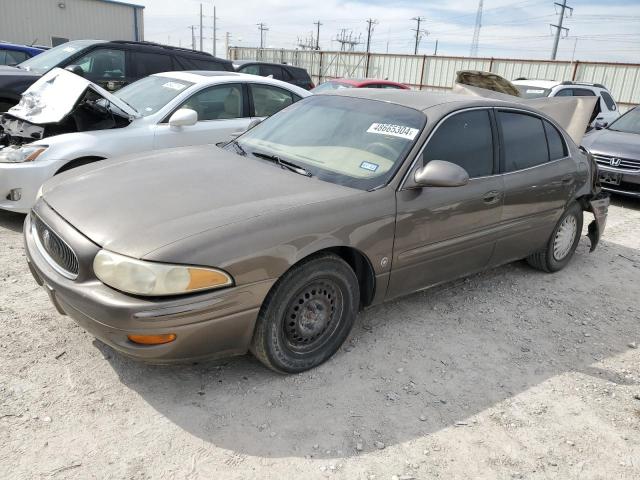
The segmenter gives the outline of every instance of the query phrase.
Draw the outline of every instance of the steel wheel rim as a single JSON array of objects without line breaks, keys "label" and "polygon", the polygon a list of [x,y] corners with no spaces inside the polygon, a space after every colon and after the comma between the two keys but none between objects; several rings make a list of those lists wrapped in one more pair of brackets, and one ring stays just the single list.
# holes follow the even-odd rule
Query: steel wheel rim
[{"label": "steel wheel rim", "polygon": [[554,239],[553,250],[554,259],[557,261],[563,260],[569,253],[574,242],[577,229],[577,219],[572,215],[568,215],[562,222],[558,228]]},{"label": "steel wheel rim", "polygon": [[286,308],[282,327],[284,340],[289,349],[298,353],[308,353],[318,349],[330,339],[338,328],[342,315],[344,302],[342,292],[334,281],[327,279],[320,279],[312,282],[298,290]]}]

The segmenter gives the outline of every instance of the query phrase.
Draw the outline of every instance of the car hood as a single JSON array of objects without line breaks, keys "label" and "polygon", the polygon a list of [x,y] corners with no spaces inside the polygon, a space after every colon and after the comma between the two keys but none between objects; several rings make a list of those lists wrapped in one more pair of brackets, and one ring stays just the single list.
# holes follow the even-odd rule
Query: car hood
[{"label": "car hood", "polygon": [[121,100],[95,84],[86,79],[64,69],[54,68],[40,78],[25,91],[17,105],[9,109],[8,113],[14,117],[35,124],[43,124],[59,122],[69,114],[86,94],[90,90],[108,102],[114,105],[121,111],[121,115],[131,119],[139,116],[138,112]]},{"label": "car hood", "polygon": [[2,65],[0,68],[0,77],[12,77],[16,76],[28,78],[36,78],[40,76],[39,74],[15,67]]},{"label": "car hood", "polygon": [[640,134],[635,134],[623,132],[619,132],[607,129],[597,130],[585,136],[581,144],[593,153],[626,158],[640,159]]},{"label": "car hood", "polygon": [[[194,235],[276,212],[281,212],[305,205],[357,194],[360,191],[300,175],[253,157],[243,157],[210,145],[166,150],[105,161],[79,168],[58,176],[45,183],[43,190],[43,200],[73,226],[100,247],[139,259],[162,247]],[[247,235],[259,234],[247,228]],[[281,221],[286,222],[288,217],[284,213]]]}]

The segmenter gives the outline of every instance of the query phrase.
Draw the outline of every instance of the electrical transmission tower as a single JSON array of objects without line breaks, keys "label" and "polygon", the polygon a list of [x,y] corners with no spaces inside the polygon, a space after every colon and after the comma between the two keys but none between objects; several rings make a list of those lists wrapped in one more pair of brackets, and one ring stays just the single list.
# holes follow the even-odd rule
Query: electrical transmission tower
[{"label": "electrical transmission tower", "polygon": [[474,32],[470,52],[470,56],[475,58],[478,54],[479,42],[480,32],[482,24],[483,0],[480,0],[479,3],[477,12]]},{"label": "electrical transmission tower", "polygon": [[416,29],[412,29],[412,31],[415,31],[415,38],[414,55],[418,53],[419,44],[423,36],[428,36],[429,32],[423,29],[420,29],[420,25],[425,19],[422,17],[413,17],[411,20],[417,21],[417,25]]},{"label": "electrical transmission tower", "polygon": [[298,37],[297,42],[297,46],[301,48],[303,50],[316,50],[315,41],[313,37],[313,34],[311,34],[304,38]]},{"label": "electrical transmission tower", "polygon": [[338,35],[335,40],[341,45],[340,51],[354,51],[355,47],[361,43],[361,34],[356,38],[350,30],[347,36],[347,29],[342,29]]},{"label": "electrical transmission tower", "polygon": [[258,27],[260,31],[260,49],[263,49],[264,45],[265,35],[266,37],[265,32],[269,30],[265,24],[261,22],[261,23],[256,24]]},{"label": "electrical transmission tower", "polygon": [[571,16],[573,12],[573,8],[566,5],[566,0],[562,0],[562,3],[555,2],[555,6],[556,5],[560,7],[559,18],[558,24],[551,24],[551,27],[555,28],[556,30],[552,52],[551,57],[551,61],[556,59],[557,52],[560,36],[563,30],[568,35],[569,28],[563,27],[563,21],[565,16],[565,12],[568,8]]}]

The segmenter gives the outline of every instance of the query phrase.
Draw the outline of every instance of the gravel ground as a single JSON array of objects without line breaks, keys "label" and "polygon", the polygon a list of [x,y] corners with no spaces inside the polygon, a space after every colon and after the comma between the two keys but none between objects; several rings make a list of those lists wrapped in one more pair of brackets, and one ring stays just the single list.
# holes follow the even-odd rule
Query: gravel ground
[{"label": "gravel ground", "polygon": [[69,318],[58,315],[31,277],[25,264],[20,231],[23,217],[0,212],[0,323],[0,479],[148,479],[314,479],[318,478],[371,479],[640,479],[640,310],[640,202],[614,200],[605,237],[596,252],[588,254],[588,241],[584,238],[571,264],[559,274],[542,274],[519,262],[385,304],[361,313],[350,339],[333,359],[314,371],[295,376],[279,376],[267,370],[249,356],[213,363],[165,367],[144,365],[124,358],[89,336]]}]

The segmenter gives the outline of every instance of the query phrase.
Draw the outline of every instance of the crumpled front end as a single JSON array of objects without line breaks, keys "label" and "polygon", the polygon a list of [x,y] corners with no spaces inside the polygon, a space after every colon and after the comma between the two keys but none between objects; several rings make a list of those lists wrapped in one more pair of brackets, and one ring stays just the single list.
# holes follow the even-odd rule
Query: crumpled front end
[{"label": "crumpled front end", "polygon": [[590,252],[595,250],[605,229],[608,213],[608,208],[610,204],[610,197],[608,193],[602,190],[599,178],[598,165],[592,154],[582,147],[581,150],[586,156],[588,160],[590,168],[590,179],[588,187],[591,190],[580,197],[583,210],[590,212],[594,215],[594,220],[588,225],[588,237],[591,243]]}]

